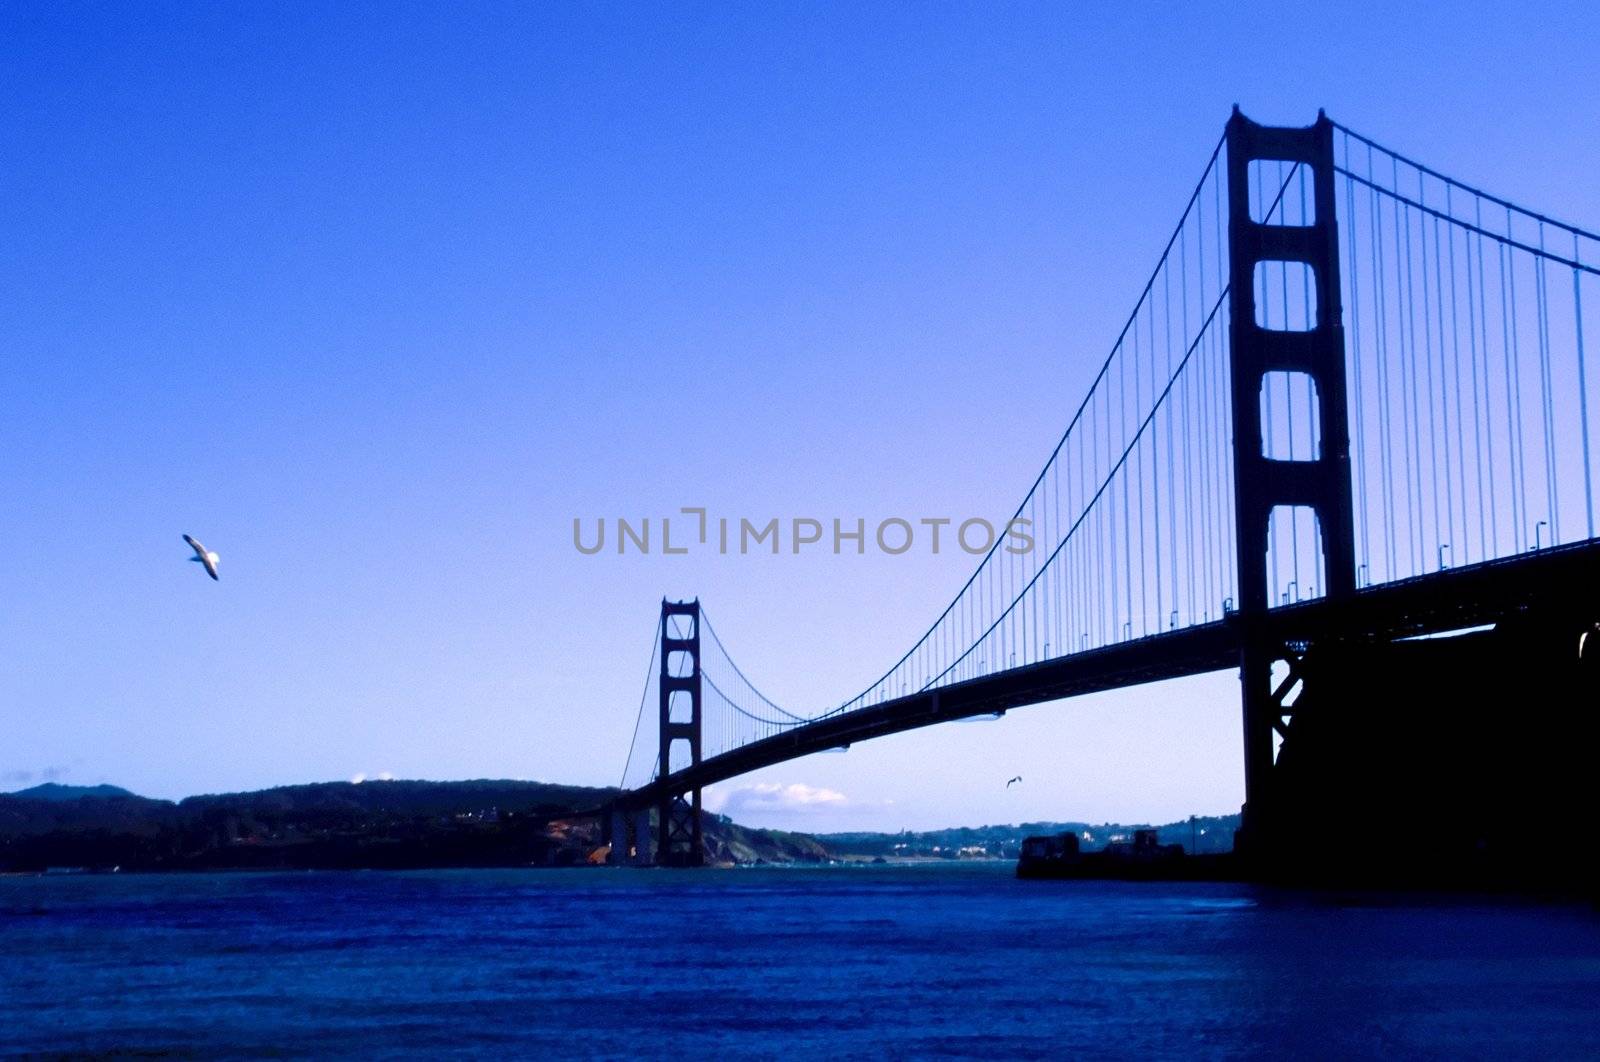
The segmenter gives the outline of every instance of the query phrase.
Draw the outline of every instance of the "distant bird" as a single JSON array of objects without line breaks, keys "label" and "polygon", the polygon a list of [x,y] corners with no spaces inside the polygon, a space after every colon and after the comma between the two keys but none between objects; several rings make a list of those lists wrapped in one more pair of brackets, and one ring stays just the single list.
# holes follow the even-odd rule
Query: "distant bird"
[{"label": "distant bird", "polygon": [[1015,776],[1006,782],[1006,788],[1009,789],[1014,784],[1022,781],[1022,776]]},{"label": "distant bird", "polygon": [[194,550],[195,556],[188,558],[193,562],[201,563],[207,572],[214,581],[219,579],[218,573],[219,555],[215,552],[209,551],[198,541],[189,535],[184,533],[183,540]]}]

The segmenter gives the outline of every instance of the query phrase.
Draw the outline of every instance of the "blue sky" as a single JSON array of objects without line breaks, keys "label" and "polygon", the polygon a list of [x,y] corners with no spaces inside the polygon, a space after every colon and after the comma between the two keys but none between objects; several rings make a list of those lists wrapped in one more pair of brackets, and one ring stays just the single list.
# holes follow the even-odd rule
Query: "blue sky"
[{"label": "blue sky", "polygon": [[[1517,9],[1349,4],[1305,15],[1278,5],[1016,5],[504,6],[9,7],[1,17],[0,483],[0,788],[53,778],[168,796],[387,772],[404,777],[523,777],[605,785],[620,775],[661,595],[702,597],[744,668],[778,699],[807,707],[834,702],[876,677],[935,616],[970,571],[966,556],[579,557],[570,545],[573,516],[654,516],[694,504],[737,515],[1009,514],[1120,326],[1235,100],[1260,121],[1307,124],[1317,110],[1467,180],[1578,222],[1600,220],[1600,96],[1592,83],[1600,10],[1578,3]],[[769,770],[715,797],[753,820],[815,829],[1059,818],[1159,819],[1235,809],[1242,797],[1235,678],[1226,675],[1017,711],[1003,721],[918,732]],[[223,554],[220,584],[183,563],[185,530]]]}]

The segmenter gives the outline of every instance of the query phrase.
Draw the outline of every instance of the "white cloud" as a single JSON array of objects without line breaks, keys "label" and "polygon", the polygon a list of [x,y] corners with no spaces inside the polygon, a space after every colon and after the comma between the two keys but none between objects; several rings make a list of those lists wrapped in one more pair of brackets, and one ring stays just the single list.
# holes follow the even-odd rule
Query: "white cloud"
[{"label": "white cloud", "polygon": [[728,790],[714,788],[706,793],[706,805],[708,809],[738,819],[742,814],[817,810],[836,810],[850,805],[846,795],[835,790],[798,783],[756,783]]}]

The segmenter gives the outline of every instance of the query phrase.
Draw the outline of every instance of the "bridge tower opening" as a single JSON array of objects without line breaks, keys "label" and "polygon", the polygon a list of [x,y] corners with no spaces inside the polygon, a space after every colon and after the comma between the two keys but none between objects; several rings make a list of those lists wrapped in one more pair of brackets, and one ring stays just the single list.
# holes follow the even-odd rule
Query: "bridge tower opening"
[{"label": "bridge tower opening", "polygon": [[[688,602],[663,601],[660,630],[659,723],[659,778],[665,778],[685,768],[698,766],[702,758],[702,688],[699,599]],[[701,791],[699,787],[677,794],[663,787],[658,796],[656,864],[666,866],[701,866],[704,862]],[[687,745],[688,761],[684,762],[674,754]]]},{"label": "bridge tower opening", "polygon": [[[1239,603],[1236,618],[1243,630],[1241,661],[1246,801],[1239,843],[1245,851],[1271,833],[1274,814],[1274,733],[1282,734],[1296,683],[1274,683],[1273,663],[1298,660],[1297,648],[1274,636],[1269,591],[1270,528],[1274,508],[1305,506],[1314,512],[1320,535],[1325,596],[1335,602],[1355,595],[1356,575],[1352,482],[1335,186],[1333,124],[1322,112],[1310,128],[1265,127],[1249,120],[1235,107],[1227,127],[1230,355]],[[1264,436],[1259,395],[1271,373],[1300,373],[1312,378],[1321,443],[1309,457],[1277,456]],[[1313,210],[1274,223],[1251,216],[1250,163],[1284,163],[1309,172]],[[1314,311],[1293,331],[1267,328],[1258,304],[1257,270],[1262,263],[1308,268]]]}]

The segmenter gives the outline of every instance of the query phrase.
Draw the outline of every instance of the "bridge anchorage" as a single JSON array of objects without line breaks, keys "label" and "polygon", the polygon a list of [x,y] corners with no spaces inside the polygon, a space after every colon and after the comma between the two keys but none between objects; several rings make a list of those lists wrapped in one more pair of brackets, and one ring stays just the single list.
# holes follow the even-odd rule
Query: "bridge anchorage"
[{"label": "bridge anchorage", "polygon": [[[1245,798],[1238,849],[1266,871],[1294,858],[1292,837],[1340,829],[1354,806],[1374,820],[1422,814],[1490,823],[1461,845],[1473,853],[1516,845],[1504,810],[1481,803],[1484,776],[1511,780],[1493,793],[1503,805],[1537,792],[1548,806],[1596,808],[1578,752],[1600,739],[1600,559],[1590,412],[1600,395],[1585,360],[1600,328],[1600,236],[1456,181],[1319,115],[1310,128],[1262,127],[1235,109],[1125,325],[1014,515],[1029,521],[1038,549],[1021,556],[993,547],[934,623],[873,684],[821,711],[792,711],[765,695],[732,659],[700,602],[664,602],[634,741],[608,824],[614,862],[700,866],[708,856],[699,796],[704,787],[770,765],[909,729],[1163,679],[1237,669],[1241,682]],[[1508,703],[1540,703],[1539,725],[1578,739],[1540,748],[1511,740],[1499,721]]]}]

